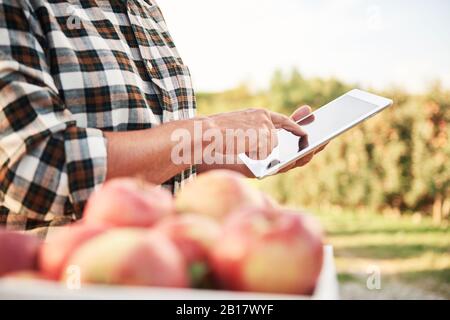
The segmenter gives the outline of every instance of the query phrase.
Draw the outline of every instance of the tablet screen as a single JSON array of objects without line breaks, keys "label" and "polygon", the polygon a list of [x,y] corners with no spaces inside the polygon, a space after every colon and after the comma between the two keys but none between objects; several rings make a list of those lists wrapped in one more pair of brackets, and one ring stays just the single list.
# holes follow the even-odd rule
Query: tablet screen
[{"label": "tablet screen", "polygon": [[348,95],[345,95],[340,98],[315,111],[313,114],[299,122],[307,133],[307,137],[300,138],[285,130],[278,131],[278,145],[273,151],[266,161],[264,161],[266,169],[270,169],[276,165],[288,161],[294,157],[300,152],[310,146],[317,146],[329,137],[339,132],[350,124],[364,116],[372,113],[378,106]]}]

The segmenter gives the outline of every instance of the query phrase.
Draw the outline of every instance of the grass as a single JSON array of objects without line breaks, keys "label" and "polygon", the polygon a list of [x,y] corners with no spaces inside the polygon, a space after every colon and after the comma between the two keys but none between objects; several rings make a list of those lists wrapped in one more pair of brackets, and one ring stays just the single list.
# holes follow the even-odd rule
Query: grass
[{"label": "grass", "polygon": [[[450,228],[446,226],[434,226],[430,220],[416,216],[386,216],[365,212],[354,212],[342,210],[338,208],[314,210],[322,222],[327,232],[327,242],[334,246],[336,262],[341,286],[344,290],[343,298],[439,298],[450,299]],[[368,289],[366,283],[369,276],[369,269],[375,267],[380,273],[382,286],[380,290],[373,291]]]}]

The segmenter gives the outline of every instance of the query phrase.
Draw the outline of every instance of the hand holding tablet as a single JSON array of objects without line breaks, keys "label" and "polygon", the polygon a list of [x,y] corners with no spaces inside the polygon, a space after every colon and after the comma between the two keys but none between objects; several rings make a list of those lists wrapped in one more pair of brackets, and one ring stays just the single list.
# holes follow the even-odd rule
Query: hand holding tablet
[{"label": "hand holding tablet", "polygon": [[266,159],[260,160],[254,160],[243,154],[238,155],[240,159],[246,165],[257,178],[261,178],[275,174],[287,166],[301,158],[313,152],[334,138],[345,132],[351,128],[375,115],[386,108],[392,105],[393,101],[389,99],[360,90],[354,89],[333,101],[325,105],[298,122],[308,136],[299,137],[281,128],[277,133],[278,137],[278,145]]}]

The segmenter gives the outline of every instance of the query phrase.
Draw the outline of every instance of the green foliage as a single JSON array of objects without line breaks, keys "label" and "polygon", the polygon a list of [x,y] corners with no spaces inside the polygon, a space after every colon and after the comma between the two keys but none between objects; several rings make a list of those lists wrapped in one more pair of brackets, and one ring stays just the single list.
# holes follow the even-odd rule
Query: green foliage
[{"label": "green foliage", "polygon": [[[316,157],[308,166],[258,182],[260,186],[282,202],[299,206],[319,206],[323,204],[332,204],[350,208],[393,209],[400,212],[419,212],[437,215],[442,219],[448,217],[450,209],[450,93],[441,89],[439,85],[435,85],[425,96],[412,96],[398,90],[379,93],[394,99],[396,105],[333,141],[322,154]],[[292,113],[299,105],[308,104],[316,109],[353,88],[335,79],[306,79],[296,70],[287,76],[278,71],[274,74],[270,88],[263,92],[253,93],[244,86],[223,93],[198,95],[200,113],[205,114],[230,111],[247,107],[265,107],[286,114]]]}]

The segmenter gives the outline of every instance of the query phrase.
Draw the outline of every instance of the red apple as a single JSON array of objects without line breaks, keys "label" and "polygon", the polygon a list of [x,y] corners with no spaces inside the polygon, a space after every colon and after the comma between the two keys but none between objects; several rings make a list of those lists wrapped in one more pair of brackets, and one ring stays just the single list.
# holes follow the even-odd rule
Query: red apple
[{"label": "red apple", "polygon": [[149,227],[153,225],[160,219],[174,213],[175,209],[173,199],[170,192],[158,186],[151,185],[139,180],[128,178],[122,178],[106,182],[103,187],[92,195],[87,204],[84,214],[85,223],[90,224],[99,224],[108,226],[123,227]]},{"label": "red apple", "polygon": [[266,203],[260,192],[251,188],[245,183],[243,175],[232,171],[224,170],[213,170],[198,176],[197,179],[187,184],[176,196],[176,207],[178,212],[196,213],[212,217],[221,221],[232,211],[245,206],[258,206],[263,207]]},{"label": "red apple", "polygon": [[13,272],[27,270],[36,270],[37,254],[41,242],[37,237],[4,230],[0,230],[0,276]]},{"label": "red apple", "polygon": [[172,217],[161,221],[156,227],[159,230],[168,235],[170,239],[174,242],[181,252],[188,263],[193,263],[206,261],[210,250],[217,240],[220,234],[221,229],[217,222],[208,217],[195,214],[186,214]]},{"label": "red apple", "polygon": [[74,270],[79,269],[81,283],[90,283],[168,287],[188,287],[188,278],[186,264],[181,254],[167,236],[160,232],[141,229],[112,229],[86,242],[72,255],[67,264],[67,268]]},{"label": "red apple", "polygon": [[317,224],[313,218],[291,210],[283,209],[271,209],[247,208],[233,213],[226,222],[223,233],[212,253],[212,268],[216,278],[223,288],[232,290],[292,294],[312,294],[322,266],[323,252],[322,235]]},{"label": "red apple", "polygon": [[274,198],[269,195],[265,193],[261,192],[261,196],[263,200],[264,204],[264,207],[270,209],[275,209],[280,208],[280,206]]},{"label": "red apple", "polygon": [[221,232],[221,228],[217,222],[209,217],[196,214],[184,214],[165,219],[158,224],[156,228],[168,235],[181,252],[187,264],[189,270],[191,286],[198,288],[209,288],[211,285],[211,271],[208,263],[209,253],[219,237]]},{"label": "red apple", "polygon": [[42,245],[39,254],[38,262],[40,270],[48,277],[52,279],[59,279],[63,271],[63,269],[67,261],[77,248],[90,239],[97,236],[106,230],[104,226],[80,224],[74,224],[74,225],[62,228],[48,237],[46,243]]},{"label": "red apple", "polygon": [[2,277],[5,279],[17,280],[15,279],[23,280],[50,280],[43,274],[37,271],[18,271],[14,272],[8,273]]}]

